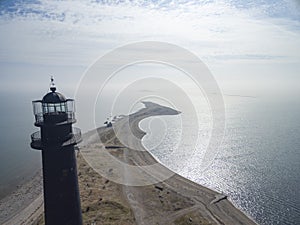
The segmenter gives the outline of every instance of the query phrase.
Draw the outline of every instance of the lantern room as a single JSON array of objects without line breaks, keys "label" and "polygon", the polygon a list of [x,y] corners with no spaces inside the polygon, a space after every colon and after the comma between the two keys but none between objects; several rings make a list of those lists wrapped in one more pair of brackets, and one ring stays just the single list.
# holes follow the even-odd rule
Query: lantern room
[{"label": "lantern room", "polygon": [[75,112],[75,104],[73,99],[67,99],[60,93],[56,92],[56,88],[53,82],[53,78],[52,77],[50,88],[51,92],[47,93],[42,100],[37,100],[32,102],[33,104],[33,110],[35,117],[36,122],[35,123],[36,126],[40,126],[46,124],[68,123],[72,123],[76,122],[74,114]]}]

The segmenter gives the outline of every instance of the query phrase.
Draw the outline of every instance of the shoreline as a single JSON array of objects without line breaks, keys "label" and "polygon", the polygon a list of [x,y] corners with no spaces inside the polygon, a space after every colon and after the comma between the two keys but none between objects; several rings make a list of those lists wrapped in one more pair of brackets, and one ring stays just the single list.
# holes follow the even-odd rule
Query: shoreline
[{"label": "shoreline", "polygon": [[[36,210],[41,207],[40,204],[42,203],[41,198],[43,189],[42,180],[42,173],[39,169],[32,177],[32,178],[23,184],[18,185],[17,189],[13,191],[0,200],[0,224],[8,225],[11,224],[21,224],[22,221],[27,221]],[[37,201],[38,198],[41,201]]]},{"label": "shoreline", "polygon": [[[136,224],[140,225],[167,224],[256,224],[240,210],[233,205],[228,199],[217,192],[207,188],[174,173],[164,166],[158,163],[156,159],[143,146],[141,140],[146,133],[140,129],[139,124],[142,119],[152,116],[179,114],[181,112],[150,102],[144,102],[144,108],[119,120],[111,127],[101,127],[83,134],[83,141],[79,146],[80,151],[77,161],[79,185],[84,224]],[[20,196],[27,199],[28,207],[24,206],[7,219],[5,225],[12,224],[44,224],[43,219],[42,195],[35,195],[35,200],[31,198],[31,204],[26,194]],[[156,172],[173,175],[166,179],[141,186],[124,185],[113,181],[118,178],[130,181],[141,174],[147,178],[153,179],[153,175],[149,177],[145,166],[159,164]],[[112,166],[106,158],[99,158],[100,153],[107,153],[124,163],[139,169],[137,174],[123,167],[117,168]],[[29,193],[38,186],[42,187],[41,183],[36,186],[32,180],[31,185],[32,189],[27,189]],[[107,170],[106,175],[99,169],[100,165]],[[10,205],[17,204],[16,200],[12,199]],[[124,141],[128,141],[127,145],[123,145]],[[5,203],[0,206],[4,207]]]},{"label": "shoreline", "polygon": [[[187,179],[188,181],[193,182],[197,185],[199,185],[210,190],[214,192],[216,192],[215,199],[212,200],[210,204],[213,204],[223,200],[226,200],[230,202],[233,206],[235,208],[240,211],[253,222],[256,224],[255,220],[251,217],[248,213],[238,206],[232,201],[230,196],[218,191],[211,187],[208,187],[202,184],[196,182],[191,179],[187,178],[180,174],[168,168],[167,165],[163,164],[159,159],[158,157],[157,157],[153,154],[143,145],[143,146],[149,154],[153,157],[156,162],[166,167],[170,170],[175,174],[183,178],[183,179]],[[139,126],[138,126],[141,132],[146,134],[147,136],[147,133]],[[141,119],[140,122],[142,121]],[[142,143],[142,138],[141,141]]]},{"label": "shoreline", "polygon": [[[257,224],[239,209],[234,206],[227,198],[219,193],[187,179],[171,171],[163,165],[159,165],[155,175],[168,174],[174,174],[164,180],[143,186],[135,185],[122,185],[124,197],[130,205],[137,224],[223,224]],[[135,176],[143,179],[147,178],[155,180],[152,176],[148,176],[150,171],[145,168],[150,165],[158,164],[154,157],[142,146],[141,139],[146,133],[140,129],[139,122],[145,118],[158,115],[175,115],[181,113],[173,109],[149,102],[144,102],[145,107],[137,112],[119,120],[111,128],[99,128],[86,134],[86,142],[81,145],[80,150],[84,157],[89,162],[90,166],[100,174],[104,172],[98,166],[100,158],[97,159],[97,155],[102,151],[109,151],[110,154],[129,165],[139,168],[138,174],[125,167],[115,168],[110,168],[110,164],[103,161],[110,159],[102,159],[102,163],[102,167],[107,167],[110,173],[103,174],[113,179],[120,179],[133,181]],[[143,174],[142,178],[139,174]]]},{"label": "shoreline", "polygon": [[34,179],[37,174],[41,170],[41,166],[37,164],[39,164],[40,163],[30,162],[35,165],[33,166],[31,166],[31,168],[21,172],[21,175],[20,173],[16,173],[10,174],[13,178],[14,176],[14,180],[10,182],[5,179],[7,178],[4,178],[5,183],[2,183],[0,189],[0,201],[5,198],[5,197],[10,195],[14,192],[15,192],[27,183]]}]

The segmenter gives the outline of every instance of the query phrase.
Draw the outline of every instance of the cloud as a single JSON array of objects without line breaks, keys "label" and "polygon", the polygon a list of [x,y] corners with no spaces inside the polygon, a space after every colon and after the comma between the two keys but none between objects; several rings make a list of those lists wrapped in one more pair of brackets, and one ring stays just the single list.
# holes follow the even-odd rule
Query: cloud
[{"label": "cloud", "polygon": [[295,6],[296,2],[284,0],[275,1],[271,0],[243,1],[239,0],[217,1],[176,0],[144,1],[83,1],[77,0],[73,1],[43,0],[20,1],[2,1],[0,9],[0,61],[10,63],[22,63],[52,66],[80,66],[85,67],[90,64],[98,57],[113,48],[131,42],[150,40],[167,41],[184,47],[192,51],[210,65],[219,64],[254,62],[291,63],[298,62],[300,57],[300,15]]}]

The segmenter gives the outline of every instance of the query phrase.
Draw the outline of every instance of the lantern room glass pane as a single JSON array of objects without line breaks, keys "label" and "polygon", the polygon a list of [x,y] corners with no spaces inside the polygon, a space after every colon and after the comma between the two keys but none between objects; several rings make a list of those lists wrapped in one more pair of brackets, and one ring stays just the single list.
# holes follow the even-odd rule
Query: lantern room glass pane
[{"label": "lantern room glass pane", "polygon": [[74,100],[72,99],[68,99],[66,103],[67,105],[66,104],[67,108],[67,112],[75,112],[75,107]]},{"label": "lantern room glass pane", "polygon": [[64,101],[63,103],[58,103],[57,105],[57,109],[56,107],[57,112],[66,112],[65,105],[66,104]]},{"label": "lantern room glass pane", "polygon": [[47,104],[43,104],[43,113],[48,113],[48,109]]},{"label": "lantern room glass pane", "polygon": [[55,112],[55,104],[49,103],[48,106],[48,112],[51,113]]},{"label": "lantern room glass pane", "polygon": [[33,109],[34,115],[37,115],[42,113],[43,112],[42,107],[42,103],[39,101],[34,101],[32,102],[33,106]]},{"label": "lantern room glass pane", "polygon": [[55,111],[54,109],[55,112],[59,112],[60,110],[60,105],[58,104],[54,104]]},{"label": "lantern room glass pane", "polygon": [[66,102],[61,102],[63,103],[43,103],[42,106],[42,111],[44,114],[47,113],[65,113],[66,111]]},{"label": "lantern room glass pane", "polygon": [[61,106],[61,108],[62,112],[66,112],[66,107],[64,102]]}]

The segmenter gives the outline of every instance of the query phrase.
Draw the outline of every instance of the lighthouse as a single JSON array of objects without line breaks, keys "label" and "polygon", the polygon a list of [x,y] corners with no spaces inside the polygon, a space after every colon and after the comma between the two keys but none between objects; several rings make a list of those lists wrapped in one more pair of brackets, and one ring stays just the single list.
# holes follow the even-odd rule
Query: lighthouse
[{"label": "lighthouse", "polygon": [[35,118],[35,126],[41,129],[31,135],[31,148],[41,150],[42,155],[43,175],[44,200],[45,222],[46,225],[81,225],[82,221],[76,163],[75,148],[76,144],[81,141],[81,130],[72,126],[76,122],[75,115],[75,104],[73,99],[67,99],[60,93],[56,91],[56,87],[53,78],[51,78],[50,91],[40,100],[33,101],[33,110]]}]

